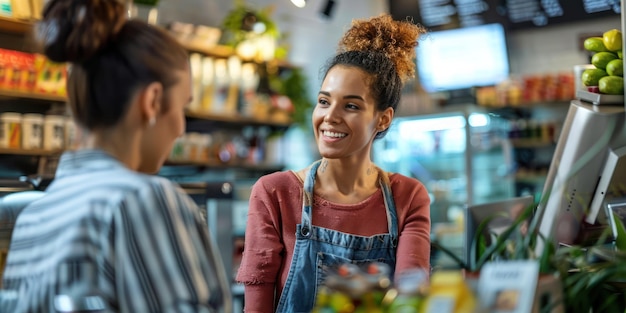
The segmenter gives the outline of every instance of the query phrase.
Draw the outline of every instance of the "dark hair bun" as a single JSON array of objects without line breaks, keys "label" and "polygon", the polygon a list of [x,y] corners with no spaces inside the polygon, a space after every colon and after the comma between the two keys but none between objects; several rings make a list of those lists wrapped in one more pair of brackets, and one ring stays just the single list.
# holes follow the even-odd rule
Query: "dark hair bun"
[{"label": "dark hair bun", "polygon": [[38,23],[35,34],[44,54],[52,61],[80,63],[86,61],[114,39],[126,20],[126,14],[125,5],[117,0],[49,0],[43,12],[43,19]]}]

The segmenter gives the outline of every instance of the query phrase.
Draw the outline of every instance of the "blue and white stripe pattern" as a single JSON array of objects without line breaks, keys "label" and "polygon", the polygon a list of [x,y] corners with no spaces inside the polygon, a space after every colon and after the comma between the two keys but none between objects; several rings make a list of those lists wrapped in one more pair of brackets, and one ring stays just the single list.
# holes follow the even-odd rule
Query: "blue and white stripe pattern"
[{"label": "blue and white stripe pattern", "polygon": [[13,234],[3,279],[3,289],[17,294],[17,306],[13,312],[55,312],[63,307],[85,308],[84,303],[91,305],[92,310],[100,312],[223,312],[231,301],[230,290],[221,261],[197,206],[183,190],[165,178],[141,174],[128,169],[110,155],[98,150],[82,150],[65,153],[61,158],[54,181],[48,188],[45,196],[31,204],[19,215]]}]

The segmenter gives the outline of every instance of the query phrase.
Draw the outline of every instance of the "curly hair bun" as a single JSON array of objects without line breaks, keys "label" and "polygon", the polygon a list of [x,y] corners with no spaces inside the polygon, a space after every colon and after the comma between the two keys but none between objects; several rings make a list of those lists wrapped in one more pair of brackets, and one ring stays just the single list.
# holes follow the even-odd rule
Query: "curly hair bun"
[{"label": "curly hair bun", "polygon": [[399,21],[393,20],[389,14],[383,14],[369,19],[354,20],[350,28],[344,35],[339,43],[339,52],[354,51],[374,51],[382,53],[392,60],[401,79],[405,81],[415,76],[415,66],[414,62],[415,54],[415,48],[420,35],[426,32],[426,28],[408,21]]},{"label": "curly hair bun", "polygon": [[79,63],[87,60],[112,41],[126,21],[126,12],[125,5],[117,0],[50,0],[46,5],[43,12],[43,19],[37,24],[35,35],[45,55],[52,61]]}]

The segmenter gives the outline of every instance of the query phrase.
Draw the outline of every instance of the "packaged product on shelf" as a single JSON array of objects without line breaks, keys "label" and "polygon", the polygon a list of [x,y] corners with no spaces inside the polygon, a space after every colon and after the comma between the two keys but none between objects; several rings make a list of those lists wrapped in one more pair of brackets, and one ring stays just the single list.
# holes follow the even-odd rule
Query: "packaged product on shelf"
[{"label": "packaged product on shelf", "polygon": [[11,1],[12,0],[0,0],[0,16],[12,16]]},{"label": "packaged product on shelf", "polygon": [[237,56],[233,56],[228,59],[228,69],[229,83],[227,96],[225,106],[225,111],[222,113],[229,115],[233,115],[237,114],[238,109],[237,105],[241,80],[242,62]]},{"label": "packaged product on shelf", "polygon": [[257,65],[253,63],[246,63],[242,65],[241,78],[241,85],[239,101],[239,107],[238,111],[244,116],[253,116],[254,112],[254,107],[257,101],[256,96],[256,92],[259,84],[260,78],[257,69]]},{"label": "packaged product on shelf", "polygon": [[210,147],[212,140],[212,136],[209,134],[195,132],[191,132],[183,135],[176,140],[169,156],[169,160],[179,162],[208,162],[210,159]]},{"label": "packaged product on shelf", "polygon": [[66,96],[66,91],[67,69],[65,64],[52,62],[43,55],[37,54],[35,57],[35,69],[37,74],[35,90],[40,93],[62,96]]},{"label": "packaged product on shelf", "polygon": [[31,18],[36,20],[40,20],[42,17],[41,13],[42,13],[44,8],[45,2],[49,1],[47,0],[30,0],[31,16]]},{"label": "packaged product on shelf", "polygon": [[7,15],[17,19],[28,20],[36,20],[41,18],[41,13],[43,10],[45,0],[0,0],[0,15]]},{"label": "packaged product on shelf", "polygon": [[177,138],[175,141],[171,151],[170,150],[169,160],[174,161],[181,161],[186,160],[188,159],[186,147],[185,143],[186,139],[185,140],[185,135],[182,136]]},{"label": "packaged product on shelf", "polygon": [[0,49],[0,88],[10,90],[31,91],[35,88],[36,74],[36,70],[34,66],[35,57],[33,54],[10,50]]},{"label": "packaged product on shelf", "polygon": [[21,147],[21,133],[22,115],[19,113],[11,112],[8,112],[0,114],[0,147],[5,148],[12,148],[17,149]]},{"label": "packaged product on shelf", "polygon": [[64,149],[69,150],[73,150],[78,148],[83,140],[83,133],[80,129],[76,124],[74,120],[70,118],[66,118],[64,130],[65,130],[64,137],[65,135],[64,142]]},{"label": "packaged product on shelf", "polygon": [[268,135],[265,141],[265,149],[264,147],[265,155],[265,162],[272,165],[276,165],[283,164],[287,158],[285,158],[286,152],[286,146],[285,141],[286,141],[282,135]]},{"label": "packaged product on shelf", "polygon": [[190,44],[195,47],[208,48],[214,47],[218,42],[222,34],[222,30],[218,28],[201,25],[197,25],[194,27],[194,31],[190,39]]},{"label": "packaged product on shelf", "polygon": [[65,129],[65,117],[58,115],[46,115],[44,118],[44,135],[43,148],[47,150],[59,150],[64,148]]},{"label": "packaged product on shelf", "polygon": [[30,113],[23,115],[22,122],[22,149],[41,149],[43,142],[43,126],[44,118],[42,114]]},{"label": "packaged product on shelf", "polygon": [[288,123],[294,110],[293,104],[290,98],[284,95],[273,95],[270,97],[271,103],[271,120],[275,122],[284,123]]},{"label": "packaged product on shelf", "polygon": [[187,152],[188,150],[188,160],[198,162],[204,162],[208,161],[208,144],[210,140],[210,136],[200,133],[193,132],[185,135],[186,139],[185,144],[188,145]]},{"label": "packaged product on shelf", "polygon": [[200,135],[201,153],[201,159],[203,162],[207,162],[211,160],[212,153],[211,152],[211,148],[213,140],[212,135],[210,134],[202,134]]},{"label": "packaged product on shelf", "polygon": [[228,69],[227,60],[223,59],[214,59],[214,75],[213,82],[214,88],[213,97],[211,97],[209,103],[203,103],[203,107],[208,109],[211,113],[221,114],[226,111],[226,104],[228,97],[229,93],[230,79],[228,73]]},{"label": "packaged product on shelf", "polygon": [[194,111],[198,111],[201,107],[202,99],[202,62],[203,56],[198,53],[192,53],[189,58],[190,60],[190,64],[192,83],[192,94],[193,98],[192,102],[188,106],[189,110]]},{"label": "packaged product on shelf", "polygon": [[10,0],[11,4],[11,16],[17,19],[31,19],[32,16],[31,5],[30,1],[26,0]]},{"label": "packaged product on shelf", "polygon": [[174,21],[168,25],[168,28],[174,37],[178,39],[181,43],[186,44],[190,41],[194,31],[195,26],[193,24],[180,22],[178,21]]},{"label": "packaged product on shelf", "polygon": [[245,161],[251,164],[258,164],[262,163],[266,161],[266,154],[267,148],[266,143],[266,139],[270,131],[265,127],[261,127],[257,129],[250,127],[248,127],[243,129],[242,133],[244,138],[247,143],[248,147],[248,155]]},{"label": "packaged product on shelf", "polygon": [[201,110],[206,112],[210,112],[215,96],[215,89],[216,91],[215,83],[216,79],[215,66],[215,60],[210,57],[203,57],[201,66],[202,66],[201,80],[200,84],[201,94]]}]

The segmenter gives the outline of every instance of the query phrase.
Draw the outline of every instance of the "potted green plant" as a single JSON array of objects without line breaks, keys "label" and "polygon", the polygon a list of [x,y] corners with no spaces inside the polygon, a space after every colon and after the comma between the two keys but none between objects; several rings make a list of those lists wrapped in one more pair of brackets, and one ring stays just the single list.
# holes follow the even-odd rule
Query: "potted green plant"
[{"label": "potted green plant", "polygon": [[224,36],[222,38],[223,44],[235,47],[244,41],[264,36],[269,36],[274,39],[280,38],[280,33],[276,24],[270,17],[274,7],[269,6],[262,9],[255,9],[245,4],[243,0],[235,0],[235,6],[226,16],[222,22],[222,28]]},{"label": "potted green plant", "polygon": [[617,233],[614,246],[605,244],[609,231],[605,232],[595,245],[588,247],[575,246],[558,249],[553,258],[552,262],[558,270],[563,286],[564,303],[569,312],[623,312],[626,307],[626,233],[624,226],[618,218],[614,216],[614,223]]},{"label": "potted green plant", "polygon": [[537,219],[529,219],[536,208],[536,204],[526,208],[518,218],[494,240],[488,243],[484,235],[485,230],[490,222],[501,215],[495,214],[481,223],[471,244],[472,256],[469,260],[464,261],[451,251],[434,240],[432,246],[455,260],[461,268],[472,276],[477,276],[484,265],[488,262],[512,260],[535,260],[539,261],[540,275],[558,277],[561,283],[563,299],[560,303],[551,303],[544,308],[548,311],[561,304],[565,312],[619,312],[626,308],[626,231],[620,220],[614,217],[614,221],[618,235],[614,245],[606,245],[607,237],[612,232],[608,227],[595,244],[587,247],[573,246],[556,249],[552,244],[545,245],[541,254],[534,253],[538,239],[544,239],[537,230],[538,224]]},{"label": "potted green plant", "polygon": [[312,101],[308,98],[307,80],[303,70],[299,68],[291,68],[281,72],[280,74],[276,75],[272,78],[272,86],[278,93],[286,96],[291,100],[293,107],[291,115],[293,123],[302,127],[307,127],[311,109],[313,105]]}]

